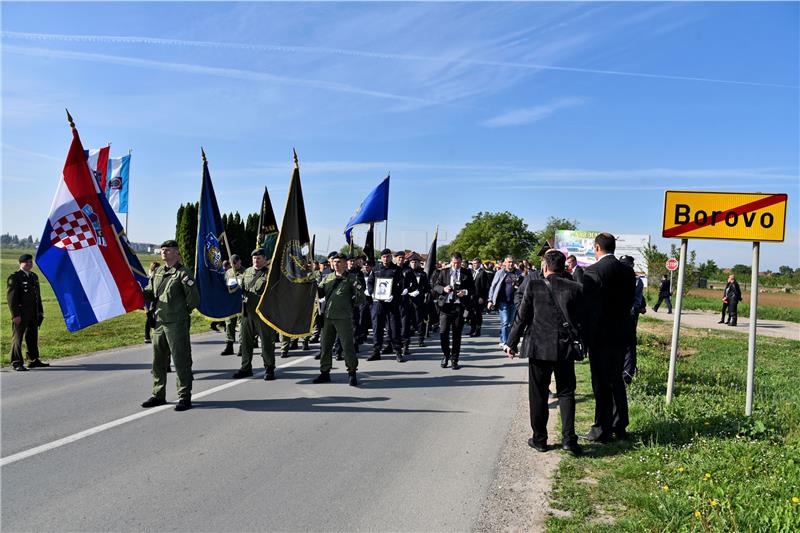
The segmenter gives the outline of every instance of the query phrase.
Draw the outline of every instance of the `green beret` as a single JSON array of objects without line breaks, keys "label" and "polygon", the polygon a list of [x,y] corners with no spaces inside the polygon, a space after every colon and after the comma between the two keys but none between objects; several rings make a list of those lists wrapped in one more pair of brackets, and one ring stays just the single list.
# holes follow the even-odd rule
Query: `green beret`
[{"label": "green beret", "polygon": [[256,249],[252,251],[251,256],[260,256],[265,257],[265,250],[262,248],[256,248]]},{"label": "green beret", "polygon": [[177,248],[179,247],[177,241],[173,239],[171,239],[163,242],[160,247],[163,248]]}]

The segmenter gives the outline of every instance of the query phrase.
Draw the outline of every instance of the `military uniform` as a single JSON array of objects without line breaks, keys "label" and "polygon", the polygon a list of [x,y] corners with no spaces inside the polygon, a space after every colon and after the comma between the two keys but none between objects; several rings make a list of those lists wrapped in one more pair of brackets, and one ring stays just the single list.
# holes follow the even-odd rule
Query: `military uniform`
[{"label": "military uniform", "polygon": [[[399,267],[392,263],[385,266],[381,263],[374,268],[367,281],[367,285],[370,295],[373,295],[372,314],[373,342],[373,355],[367,360],[375,360],[380,359],[380,353],[383,342],[384,330],[387,320],[390,322],[389,331],[389,341],[398,354],[398,360],[402,360],[400,332],[401,328],[400,305],[403,287],[403,274]],[[374,299],[376,284],[382,279],[393,279],[391,301]],[[383,252],[391,253],[388,249]],[[382,252],[382,256],[387,254]]]},{"label": "military uniform", "polygon": [[323,279],[318,288],[319,298],[324,299],[325,311],[321,340],[322,348],[320,367],[322,374],[329,373],[332,367],[332,348],[337,335],[341,341],[343,353],[348,371],[353,375],[358,365],[358,360],[355,352],[353,334],[353,309],[362,303],[364,287],[357,276],[349,272],[345,272],[340,277],[335,273],[330,273]]},{"label": "military uniform", "polygon": [[24,369],[24,360],[22,354],[22,343],[24,338],[27,349],[27,354],[31,367],[47,365],[42,363],[37,364],[39,358],[38,341],[38,329],[44,317],[38,277],[34,272],[26,272],[20,269],[9,276],[7,282],[7,300],[12,318],[20,317],[21,321],[17,324],[12,323],[11,360],[14,369]]},{"label": "military uniform", "polygon": [[[193,276],[179,261],[173,268],[163,264],[157,269],[144,291],[144,298],[152,303],[150,314],[154,317],[155,325],[152,333],[153,357],[152,369],[153,381],[153,397],[161,402],[165,401],[166,375],[169,369],[171,356],[175,366],[178,399],[190,404],[192,386],[191,351],[189,329],[191,311],[196,307],[199,301],[199,295]],[[155,405],[151,403],[145,407]]]},{"label": "military uniform", "polygon": [[260,270],[253,266],[246,269],[244,273],[241,286],[243,295],[243,307],[240,337],[242,359],[240,370],[234,374],[234,378],[248,377],[252,375],[252,362],[255,338],[260,336],[261,344],[261,356],[267,372],[265,379],[274,379],[275,357],[275,347],[276,333],[255,313],[266,285],[269,268],[265,265]]},{"label": "military uniform", "polygon": [[[237,323],[240,321],[241,313],[229,317],[225,322],[226,346],[221,355],[233,355],[233,345],[236,339],[236,333]],[[237,268],[232,267],[225,272],[226,282],[229,288],[229,292],[235,292],[241,285],[243,276],[245,269],[241,266]],[[236,280],[234,285],[232,280]]]}]

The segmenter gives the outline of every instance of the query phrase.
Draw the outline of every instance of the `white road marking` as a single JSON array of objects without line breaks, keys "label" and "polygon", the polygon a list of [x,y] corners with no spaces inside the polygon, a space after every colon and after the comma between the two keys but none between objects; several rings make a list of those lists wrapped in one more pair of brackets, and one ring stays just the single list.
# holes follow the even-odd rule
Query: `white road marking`
[{"label": "white road marking", "polygon": [[[173,405],[168,404],[152,408],[121,418],[91,428],[45,444],[28,449],[0,459],[0,467],[34,456],[116,427],[141,418],[169,409]],[[252,381],[247,379],[239,379],[220,385],[191,396],[194,400]],[[279,369],[290,367],[314,357],[309,355],[287,362],[275,368]]]}]

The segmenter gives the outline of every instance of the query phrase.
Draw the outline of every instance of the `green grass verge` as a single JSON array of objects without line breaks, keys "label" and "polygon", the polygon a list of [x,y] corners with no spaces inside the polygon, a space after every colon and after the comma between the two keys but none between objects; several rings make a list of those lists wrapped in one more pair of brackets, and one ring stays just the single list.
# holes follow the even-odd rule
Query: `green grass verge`
[{"label": "green grass verge", "polygon": [[[800,323],[800,308],[779,307],[758,305],[757,316],[759,319],[788,321],[798,323]],[[722,304],[721,299],[708,298],[688,295],[683,298],[682,305],[684,309],[713,311],[720,314]],[[740,302],[738,309],[738,313],[740,317],[749,317],[750,311],[749,300]],[[657,301],[657,293],[654,291],[648,291],[647,301],[648,307],[652,307]],[[676,299],[674,295],[671,302],[675,305]]]},{"label": "green grass verge", "polygon": [[[40,354],[43,359],[54,359],[84,353],[139,344],[143,342],[145,313],[138,311],[99,323],[77,332],[70,333],[66,328],[61,311],[52,288],[38,269],[34,266],[34,271],[39,275],[45,316],[45,320],[39,331],[39,342]],[[0,308],[0,360],[4,366],[10,364],[11,317],[6,302]],[[4,281],[13,272],[19,268],[18,258],[25,250],[7,249],[0,252],[0,276]],[[210,320],[195,312],[192,316],[192,334],[207,331]],[[144,265],[148,265],[156,256],[139,256]]]},{"label": "green grass verge", "polygon": [[[665,400],[670,336],[668,327],[645,318],[640,328],[639,373],[628,391],[633,441],[587,446],[585,457],[563,459],[553,482],[552,507],[558,511],[547,520],[548,532],[663,531],[741,531],[800,532],[800,368],[800,342],[773,338],[758,338],[754,417],[744,417],[747,338],[724,332],[693,330],[682,335],[682,357],[678,362],[673,404],[667,407]],[[579,431],[590,426],[594,407],[588,363],[577,366],[578,383],[577,426]]]}]

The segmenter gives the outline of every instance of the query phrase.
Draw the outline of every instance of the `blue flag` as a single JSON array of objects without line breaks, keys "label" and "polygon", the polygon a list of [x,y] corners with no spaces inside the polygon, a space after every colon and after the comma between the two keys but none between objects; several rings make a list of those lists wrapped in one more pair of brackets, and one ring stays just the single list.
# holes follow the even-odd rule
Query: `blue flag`
[{"label": "blue flag", "polygon": [[225,244],[225,249],[229,250],[211,179],[205,155],[202,151],[203,163],[203,177],[199,209],[199,217],[195,267],[195,277],[200,298],[198,309],[203,315],[213,318],[225,318],[241,312],[242,298],[240,289],[231,294],[226,284],[221,242]]},{"label": "blue flag", "polygon": [[366,224],[388,220],[389,184],[390,176],[388,176],[374,189],[366,197],[346,225],[344,232],[347,242],[350,243],[350,235],[353,227],[360,224]]}]

